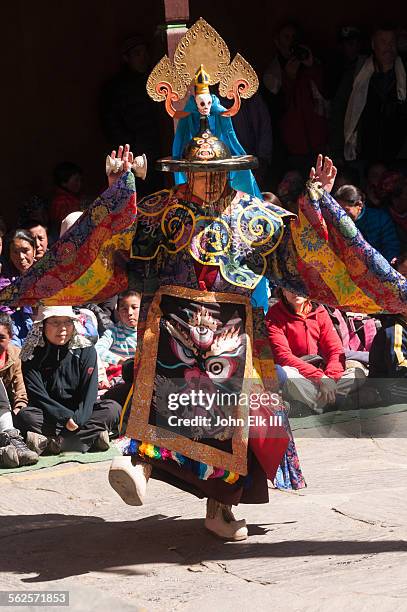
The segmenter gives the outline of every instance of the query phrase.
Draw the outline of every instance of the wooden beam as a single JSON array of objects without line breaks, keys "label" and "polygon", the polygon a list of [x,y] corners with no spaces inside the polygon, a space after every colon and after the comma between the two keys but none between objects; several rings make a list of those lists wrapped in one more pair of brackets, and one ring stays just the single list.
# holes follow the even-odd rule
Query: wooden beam
[{"label": "wooden beam", "polygon": [[165,8],[165,16],[166,22],[182,21],[187,22],[189,19],[189,0],[164,0]]},{"label": "wooden beam", "polygon": [[[189,0],[164,0],[165,16],[165,26],[167,53],[170,59],[172,59],[174,54],[175,49],[179,41],[186,32],[189,19]],[[176,120],[174,120],[174,131],[176,127]]]}]

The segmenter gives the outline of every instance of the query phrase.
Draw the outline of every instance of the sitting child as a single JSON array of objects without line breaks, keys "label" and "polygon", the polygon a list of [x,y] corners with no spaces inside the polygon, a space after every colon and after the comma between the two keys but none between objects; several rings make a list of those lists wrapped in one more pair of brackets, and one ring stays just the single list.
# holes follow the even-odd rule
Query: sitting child
[{"label": "sitting child", "polygon": [[140,293],[133,290],[127,290],[119,295],[117,305],[117,309],[119,320],[117,324],[106,330],[95,346],[100,359],[105,365],[108,375],[114,377],[121,375],[121,366],[126,360],[134,358],[137,344],[137,326],[138,322],[141,297]]}]

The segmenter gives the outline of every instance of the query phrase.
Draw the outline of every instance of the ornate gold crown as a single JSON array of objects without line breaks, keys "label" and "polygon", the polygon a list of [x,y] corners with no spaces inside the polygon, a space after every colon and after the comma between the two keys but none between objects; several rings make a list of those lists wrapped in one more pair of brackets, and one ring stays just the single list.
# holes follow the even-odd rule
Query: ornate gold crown
[{"label": "ornate gold crown", "polygon": [[239,53],[230,62],[230,53],[226,44],[216,31],[201,17],[186,33],[178,44],[174,54],[173,63],[166,54],[151,72],[147,82],[147,92],[154,101],[165,101],[165,109],[171,117],[183,117],[190,114],[184,111],[177,111],[172,104],[184,98],[192,81],[201,71],[201,76],[205,75],[205,81],[198,87],[208,87],[206,91],[199,91],[195,93],[204,93],[209,91],[209,86],[219,83],[219,94],[233,101],[233,106],[222,114],[226,116],[233,116],[240,110],[241,98],[249,98],[257,91],[259,83],[256,73],[251,66]]}]

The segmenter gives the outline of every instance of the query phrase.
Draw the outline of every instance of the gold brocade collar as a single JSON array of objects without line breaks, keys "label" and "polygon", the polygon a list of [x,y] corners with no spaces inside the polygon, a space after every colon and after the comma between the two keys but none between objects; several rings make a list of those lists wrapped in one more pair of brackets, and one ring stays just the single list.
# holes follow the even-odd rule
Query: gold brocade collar
[{"label": "gold brocade collar", "polygon": [[254,289],[266,271],[266,257],[275,250],[283,237],[284,227],[283,217],[289,218],[293,216],[285,210],[242,192],[228,191],[216,204],[216,213],[212,215],[200,198],[187,192],[187,185],[170,191],[160,192],[143,200],[139,206],[137,230],[133,243],[131,255],[133,259],[148,260],[154,259],[162,248],[169,254],[175,254],[186,248],[194,260],[203,265],[217,265],[224,279],[233,285],[250,289]]}]

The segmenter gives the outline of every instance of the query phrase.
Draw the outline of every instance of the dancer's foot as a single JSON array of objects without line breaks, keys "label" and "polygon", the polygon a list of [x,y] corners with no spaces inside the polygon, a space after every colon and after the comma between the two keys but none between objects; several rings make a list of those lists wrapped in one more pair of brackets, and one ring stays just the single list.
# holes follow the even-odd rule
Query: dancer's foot
[{"label": "dancer's foot", "polygon": [[112,461],[109,472],[109,482],[112,487],[119,495],[126,504],[134,506],[138,506],[143,505],[146,493],[147,482],[151,474],[152,468],[148,463],[139,462],[133,465],[131,456],[122,456],[120,457],[115,457]]},{"label": "dancer's foot", "polygon": [[245,520],[236,520],[233,514],[230,506],[220,503],[213,499],[207,499],[207,512],[205,522],[205,527],[211,532],[222,539],[235,541],[239,541],[247,539],[248,533]]}]

